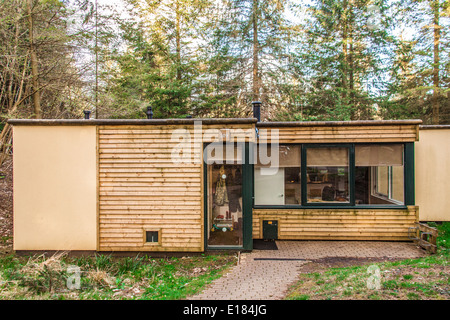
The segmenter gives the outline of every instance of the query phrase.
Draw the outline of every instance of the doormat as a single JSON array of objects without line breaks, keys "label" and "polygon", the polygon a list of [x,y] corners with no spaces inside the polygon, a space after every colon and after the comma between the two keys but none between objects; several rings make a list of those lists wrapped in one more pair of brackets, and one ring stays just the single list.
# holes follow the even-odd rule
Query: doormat
[{"label": "doormat", "polygon": [[256,239],[257,240],[253,240],[253,249],[258,250],[278,250],[277,246],[275,241],[270,241],[266,240]]}]

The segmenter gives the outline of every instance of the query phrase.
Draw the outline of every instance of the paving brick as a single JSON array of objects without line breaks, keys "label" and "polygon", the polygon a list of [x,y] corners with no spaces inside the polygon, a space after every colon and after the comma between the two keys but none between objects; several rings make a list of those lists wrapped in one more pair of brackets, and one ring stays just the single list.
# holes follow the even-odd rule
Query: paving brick
[{"label": "paving brick", "polygon": [[426,256],[425,252],[410,242],[381,242],[359,241],[277,241],[278,250],[253,250],[252,252],[242,253],[239,265],[232,267],[227,274],[216,280],[200,293],[187,299],[192,300],[273,300],[282,299],[290,285],[297,280],[301,266],[311,260],[330,257],[367,258],[414,258]]}]

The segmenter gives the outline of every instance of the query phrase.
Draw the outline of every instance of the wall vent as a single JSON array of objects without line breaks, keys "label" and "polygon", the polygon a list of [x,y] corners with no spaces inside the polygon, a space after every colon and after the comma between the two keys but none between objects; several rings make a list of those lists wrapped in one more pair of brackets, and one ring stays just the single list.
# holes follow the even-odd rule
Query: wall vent
[{"label": "wall vent", "polygon": [[159,241],[159,232],[157,231],[146,231],[145,234],[145,238],[147,243],[158,243]]}]

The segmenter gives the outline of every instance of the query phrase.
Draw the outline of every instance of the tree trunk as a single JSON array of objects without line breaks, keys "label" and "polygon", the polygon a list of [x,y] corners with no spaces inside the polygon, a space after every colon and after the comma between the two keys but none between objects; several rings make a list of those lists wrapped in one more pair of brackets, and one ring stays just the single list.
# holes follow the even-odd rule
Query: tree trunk
[{"label": "tree trunk", "polygon": [[348,38],[347,31],[347,0],[343,0],[343,12],[341,21],[342,33],[342,48],[343,52],[342,67],[342,97],[344,101],[347,96],[347,88],[348,84],[347,83],[348,79],[347,64],[348,55],[347,40],[348,42],[347,36]]},{"label": "tree trunk", "polygon": [[253,23],[253,64],[252,68],[253,80],[253,85],[252,89],[253,93],[253,101],[258,101],[260,98],[260,90],[259,67],[259,54],[258,31],[258,0],[253,0],[252,25]]},{"label": "tree trunk", "polygon": [[440,120],[439,91],[440,80],[439,77],[439,63],[440,65],[439,56],[440,29],[439,22],[439,0],[434,0],[431,5],[433,10],[434,15],[433,22],[434,36],[433,53],[434,57],[433,70],[433,85],[432,108],[432,123],[438,125]]},{"label": "tree trunk", "polygon": [[176,77],[178,81],[181,81],[182,76],[181,69],[181,37],[180,33],[181,33],[180,21],[181,17],[180,12],[180,5],[178,0],[176,3],[176,69],[177,67],[176,73]]},{"label": "tree trunk", "polygon": [[32,98],[34,110],[34,115],[36,119],[40,119],[42,117],[41,114],[40,92],[39,87],[39,82],[38,75],[39,77],[38,66],[38,60],[35,47],[34,40],[33,12],[33,0],[27,0],[28,22],[29,27],[30,53],[31,68],[32,76],[32,89],[33,91]]},{"label": "tree trunk", "polygon": [[95,2],[95,119],[99,119],[99,115],[98,104],[99,100],[98,91],[99,88],[98,83],[98,4],[97,0]]},{"label": "tree trunk", "polygon": [[348,20],[348,26],[349,30],[348,35],[349,48],[348,57],[349,82],[350,101],[349,101],[351,108],[351,120],[355,120],[359,118],[355,101],[354,84],[354,55],[353,34],[353,30],[352,26],[353,22],[353,11],[351,5],[349,15],[351,16]]}]

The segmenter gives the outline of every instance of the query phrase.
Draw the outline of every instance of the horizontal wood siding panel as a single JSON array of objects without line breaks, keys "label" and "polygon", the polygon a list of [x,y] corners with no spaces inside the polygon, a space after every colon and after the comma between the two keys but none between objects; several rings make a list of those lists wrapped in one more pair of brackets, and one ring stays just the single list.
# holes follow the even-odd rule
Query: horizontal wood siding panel
[{"label": "horizontal wood siding panel", "polygon": [[[172,152],[178,143],[171,140],[173,130],[186,128],[193,136],[192,126],[142,126],[134,127],[100,126],[99,132],[99,251],[176,251],[197,252],[203,250],[202,185],[202,167],[200,163],[174,163],[171,158]],[[144,230],[160,230],[160,242],[155,244],[144,243]],[[201,144],[189,142],[193,154],[201,154]]]},{"label": "horizontal wood siding panel", "polygon": [[278,220],[278,237],[282,240],[374,240],[409,241],[408,232],[410,227],[414,227],[414,223],[418,220],[418,209],[413,206],[404,209],[314,209],[253,209],[253,238],[258,239],[263,239],[262,220]]},{"label": "horizontal wood siding panel", "polygon": [[[181,129],[190,134],[191,139],[194,139],[195,134],[200,132],[192,125],[167,125],[163,126],[126,126],[123,128],[116,126],[102,126],[100,133],[99,143],[106,146],[116,144],[134,144],[151,143],[165,145],[168,143],[177,143],[176,139],[172,140],[174,131]],[[228,141],[255,141],[256,132],[255,131],[255,126],[252,122],[245,124],[221,124],[209,125],[201,124],[203,142],[207,142],[216,141],[217,133],[220,134],[221,139]]]},{"label": "horizontal wood siding panel", "polygon": [[418,125],[391,125],[389,126],[362,126],[312,127],[286,127],[272,128],[264,127],[259,129],[259,142],[271,141],[271,136],[278,131],[279,143],[346,143],[399,142],[412,142],[418,140]]}]

